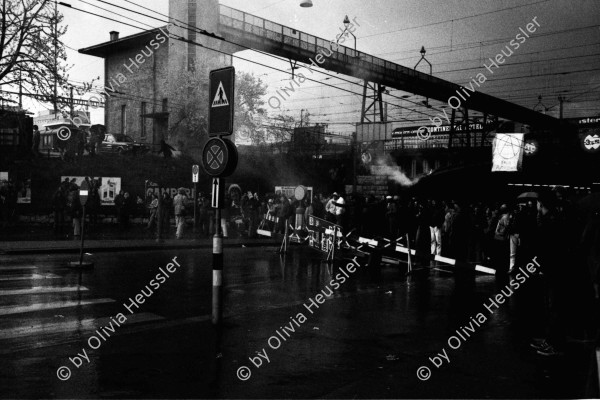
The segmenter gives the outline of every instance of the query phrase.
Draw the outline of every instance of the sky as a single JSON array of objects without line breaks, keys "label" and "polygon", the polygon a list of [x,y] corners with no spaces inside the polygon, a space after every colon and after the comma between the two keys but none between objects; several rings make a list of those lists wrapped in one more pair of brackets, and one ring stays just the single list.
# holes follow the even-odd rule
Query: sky
[{"label": "sky", "polygon": [[[548,115],[559,116],[558,96],[565,98],[564,113],[565,118],[600,115],[600,0],[590,0],[314,0],[311,8],[300,8],[300,0],[220,0],[221,4],[330,40],[334,39],[346,14],[360,24],[354,32],[358,50],[413,69],[421,57],[419,51],[423,45],[434,76],[464,85],[481,72],[489,78],[477,90],[530,108],[547,109]],[[311,123],[327,123],[331,132],[345,134],[353,131],[355,123],[360,121],[363,82],[356,78],[344,76],[349,82],[322,74],[315,74],[316,82],[306,81],[282,105],[285,113],[299,119],[301,110],[308,110]],[[76,85],[99,78],[103,82],[103,59],[80,54],[76,50],[107,41],[111,30],[120,31],[120,38],[140,31],[135,28],[60,6],[68,29],[64,39],[70,66],[69,80]],[[402,125],[422,125],[426,118],[418,111],[433,115],[444,103],[432,101],[433,110],[421,106],[422,96],[391,89],[384,99],[387,103],[388,119]],[[253,62],[244,61],[234,58],[233,64],[237,70],[253,73],[268,85],[267,101],[280,87],[289,85],[290,74],[253,64],[258,61],[290,72],[290,63],[247,50],[236,54]],[[135,7],[135,2],[163,14],[168,14],[168,0],[109,0],[102,2],[95,0],[64,0],[73,7],[127,21],[113,13],[118,13],[153,26],[161,26],[160,22],[111,7],[107,2],[146,13],[150,12]],[[483,66],[504,48],[534,17],[539,24],[537,30],[492,75]],[[23,105],[35,113],[53,107],[28,98]],[[103,123],[102,109],[94,109],[92,113],[92,123]],[[428,65],[422,61],[416,69],[429,74]],[[271,116],[281,113],[265,104]],[[348,39],[344,45],[353,46],[353,39]],[[337,88],[349,90],[356,94],[348,93]],[[100,10],[94,4],[110,11]]]}]

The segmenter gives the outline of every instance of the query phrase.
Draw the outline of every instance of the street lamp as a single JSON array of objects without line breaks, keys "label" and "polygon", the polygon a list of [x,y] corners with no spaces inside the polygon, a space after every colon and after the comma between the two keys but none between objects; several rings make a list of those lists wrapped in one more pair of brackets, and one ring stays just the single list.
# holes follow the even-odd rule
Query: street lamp
[{"label": "street lamp", "polygon": [[[432,65],[425,57],[426,51],[423,45],[420,51],[421,57],[421,58],[417,63],[414,68],[415,71],[417,67],[420,63],[420,62],[424,60],[429,66],[429,74],[432,75]],[[424,102],[423,102],[425,106],[429,107],[430,108],[431,107],[428,102],[428,96]]]},{"label": "street lamp", "polygon": [[356,38],[354,34],[348,30],[348,29],[350,25],[350,21],[348,15],[346,15],[343,21],[345,28],[344,30],[336,42],[336,43],[340,41],[338,40],[343,36],[346,31],[351,34],[354,39],[354,49],[356,52]]},{"label": "street lamp", "polygon": [[304,8],[308,8],[313,6],[312,1],[310,0],[303,0],[300,2],[300,6]]}]

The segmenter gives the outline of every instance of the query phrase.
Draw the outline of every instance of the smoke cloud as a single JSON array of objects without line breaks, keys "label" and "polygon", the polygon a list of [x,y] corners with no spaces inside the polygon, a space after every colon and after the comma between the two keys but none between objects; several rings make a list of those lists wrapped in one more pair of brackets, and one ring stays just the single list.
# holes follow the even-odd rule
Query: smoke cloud
[{"label": "smoke cloud", "polygon": [[389,154],[384,155],[377,158],[374,164],[376,171],[372,171],[380,175],[387,175],[391,181],[392,180],[398,184],[406,187],[414,185],[418,182],[419,178],[412,180],[402,172],[401,168],[395,162]]}]

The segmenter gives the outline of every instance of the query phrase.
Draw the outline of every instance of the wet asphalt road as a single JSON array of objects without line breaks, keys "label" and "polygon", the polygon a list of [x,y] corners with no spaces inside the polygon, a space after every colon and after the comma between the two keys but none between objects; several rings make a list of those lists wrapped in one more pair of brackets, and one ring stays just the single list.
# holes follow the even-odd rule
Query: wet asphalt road
[{"label": "wet asphalt road", "polygon": [[[210,323],[212,278],[210,250],[136,251],[92,254],[96,268],[79,273],[64,266],[78,257],[71,255],[31,256],[0,256],[0,398],[315,398],[523,398],[586,397],[590,349],[572,345],[565,357],[548,361],[530,351],[514,329],[515,297],[490,314],[483,305],[505,285],[492,276],[455,275],[436,270],[404,277],[405,265],[383,267],[381,277],[374,276],[364,265],[348,276],[318,308],[304,306],[331,283],[347,262],[329,267],[314,250],[295,247],[283,258],[272,248],[225,249],[225,325],[218,333]],[[456,329],[470,325],[472,333],[463,340],[448,342],[450,336],[458,337]],[[417,368],[427,366],[432,374],[426,382],[417,378]],[[58,368],[69,367],[70,377],[64,381],[56,377]],[[486,321],[477,326],[470,317],[485,312]],[[174,257],[181,267],[171,266],[172,272],[164,270]],[[129,304],[139,293],[139,309]],[[239,370],[244,378],[251,374],[245,382],[236,377]],[[68,375],[65,368],[58,373],[64,379]],[[445,355],[434,360],[439,368],[428,358]]]}]

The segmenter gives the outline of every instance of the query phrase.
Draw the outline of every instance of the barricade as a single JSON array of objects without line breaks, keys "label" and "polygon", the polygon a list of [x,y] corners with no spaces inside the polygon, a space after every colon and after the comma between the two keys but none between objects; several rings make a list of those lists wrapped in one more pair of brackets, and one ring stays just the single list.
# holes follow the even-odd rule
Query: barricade
[{"label": "barricade", "polygon": [[[279,222],[279,218],[268,213],[266,213],[263,218],[257,229],[257,234],[263,236],[272,237],[273,233],[274,227],[276,227]],[[264,228],[269,228],[269,226],[268,222],[271,222],[274,226],[270,229],[266,229]]]},{"label": "barricade", "polygon": [[[378,240],[359,236],[355,240],[358,245],[352,248],[357,251],[368,253],[367,249],[380,247],[380,245],[384,243],[383,248],[388,249],[396,253],[406,254],[408,258],[408,273],[413,272],[412,263],[412,256],[416,256],[416,252],[414,249],[410,249],[410,244],[407,235],[405,239],[407,246],[403,246],[397,243],[402,239],[400,237],[394,241],[384,238]],[[495,275],[495,270],[491,268],[480,265],[473,265],[450,258],[437,255],[429,255],[430,260],[436,261],[459,268],[468,269],[487,274]]]}]

